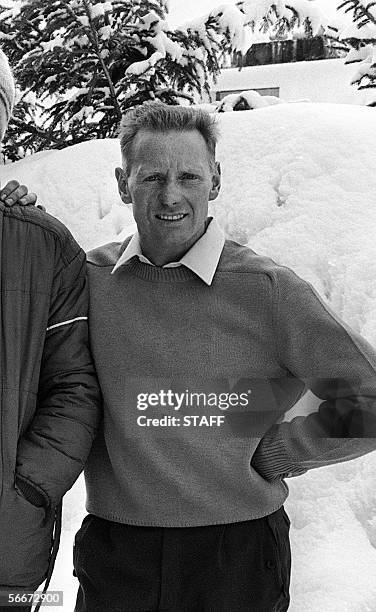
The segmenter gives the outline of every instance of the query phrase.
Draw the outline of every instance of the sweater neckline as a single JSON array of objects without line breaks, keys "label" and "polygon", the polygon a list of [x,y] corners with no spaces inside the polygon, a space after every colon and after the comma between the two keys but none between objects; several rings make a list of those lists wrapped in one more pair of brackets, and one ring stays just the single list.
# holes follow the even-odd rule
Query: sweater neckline
[{"label": "sweater neckline", "polygon": [[[131,274],[149,282],[164,282],[169,283],[190,281],[194,278],[198,278],[196,274],[188,268],[183,265],[177,267],[165,268],[154,266],[141,262],[137,256],[135,256],[123,266],[124,271],[126,270]],[[119,271],[121,273],[120,268]]]}]

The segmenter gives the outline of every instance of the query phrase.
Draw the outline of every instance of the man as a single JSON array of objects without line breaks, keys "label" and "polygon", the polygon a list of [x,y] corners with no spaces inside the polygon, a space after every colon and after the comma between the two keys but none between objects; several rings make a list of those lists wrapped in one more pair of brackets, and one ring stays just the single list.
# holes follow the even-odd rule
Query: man
[{"label": "man", "polygon": [[[1,293],[0,316],[0,424],[0,610],[31,610],[31,605],[15,606],[15,602],[27,602],[51,570],[51,553],[56,510],[63,495],[72,485],[82,470],[98,426],[100,395],[88,345],[87,320],[88,299],[86,283],[85,256],[67,229],[57,220],[38,209],[7,205],[33,203],[36,198],[23,186],[12,180],[1,192],[0,213],[0,273]],[[0,138],[4,135],[14,102],[14,82],[6,57],[0,51]]]},{"label": "man", "polygon": [[[214,219],[208,218],[208,202],[216,199],[220,188],[220,169],[214,158],[218,130],[208,113],[150,102],[129,112],[122,121],[121,136],[123,167],[116,170],[120,195],[125,204],[132,204],[138,232],[122,244],[111,243],[88,254],[91,343],[104,403],[104,420],[85,469],[88,514],[75,538],[74,569],[80,583],[75,612],[143,612],[154,610],[177,612],[280,612],[288,609],[290,571],[289,520],[282,506],[289,492],[283,479],[317,467],[355,458],[376,449],[376,406],[376,353],[366,342],[337,319],[311,287],[290,270],[225,238]],[[284,414],[306,393],[312,404],[310,415],[282,423]]]}]

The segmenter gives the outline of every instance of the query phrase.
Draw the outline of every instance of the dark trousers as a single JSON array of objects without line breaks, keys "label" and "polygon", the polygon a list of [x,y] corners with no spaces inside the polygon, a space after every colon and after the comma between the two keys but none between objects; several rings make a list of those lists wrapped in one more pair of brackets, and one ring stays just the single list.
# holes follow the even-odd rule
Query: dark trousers
[{"label": "dark trousers", "polygon": [[31,606],[0,606],[0,612],[31,612]]},{"label": "dark trousers", "polygon": [[92,515],[86,516],[76,536],[74,551],[74,573],[80,581],[75,612],[285,612],[289,605],[289,589],[291,561],[289,539],[289,519],[282,508],[267,517],[250,521],[221,525],[181,528],[138,527],[108,521]]}]

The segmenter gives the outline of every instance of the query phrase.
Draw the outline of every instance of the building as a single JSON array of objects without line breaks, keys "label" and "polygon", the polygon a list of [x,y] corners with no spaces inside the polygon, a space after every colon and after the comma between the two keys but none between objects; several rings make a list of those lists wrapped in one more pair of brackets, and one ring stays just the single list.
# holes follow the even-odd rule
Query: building
[{"label": "building", "polygon": [[274,95],[286,101],[308,100],[313,102],[367,104],[367,93],[358,91],[356,86],[350,84],[356,69],[353,65],[345,65],[343,57],[334,57],[339,54],[322,36],[309,39],[285,40],[254,44],[242,58],[234,58],[232,66],[222,70],[217,82],[213,87],[211,96],[212,100],[220,100],[225,96],[232,93],[239,93],[246,90],[255,90],[262,95]]}]

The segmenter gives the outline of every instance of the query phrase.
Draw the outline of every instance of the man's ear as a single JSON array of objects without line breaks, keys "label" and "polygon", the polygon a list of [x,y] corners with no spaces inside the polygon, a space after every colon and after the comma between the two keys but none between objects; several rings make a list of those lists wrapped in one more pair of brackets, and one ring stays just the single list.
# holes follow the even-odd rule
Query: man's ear
[{"label": "man's ear", "polygon": [[128,182],[126,172],[122,168],[118,167],[115,170],[115,175],[118,185],[118,190],[122,201],[126,204],[132,204],[132,199],[129,192],[128,186]]},{"label": "man's ear", "polygon": [[215,200],[217,197],[219,193],[221,186],[221,170],[220,163],[216,161],[215,166],[215,170],[212,175],[212,186],[209,195],[209,201]]}]

